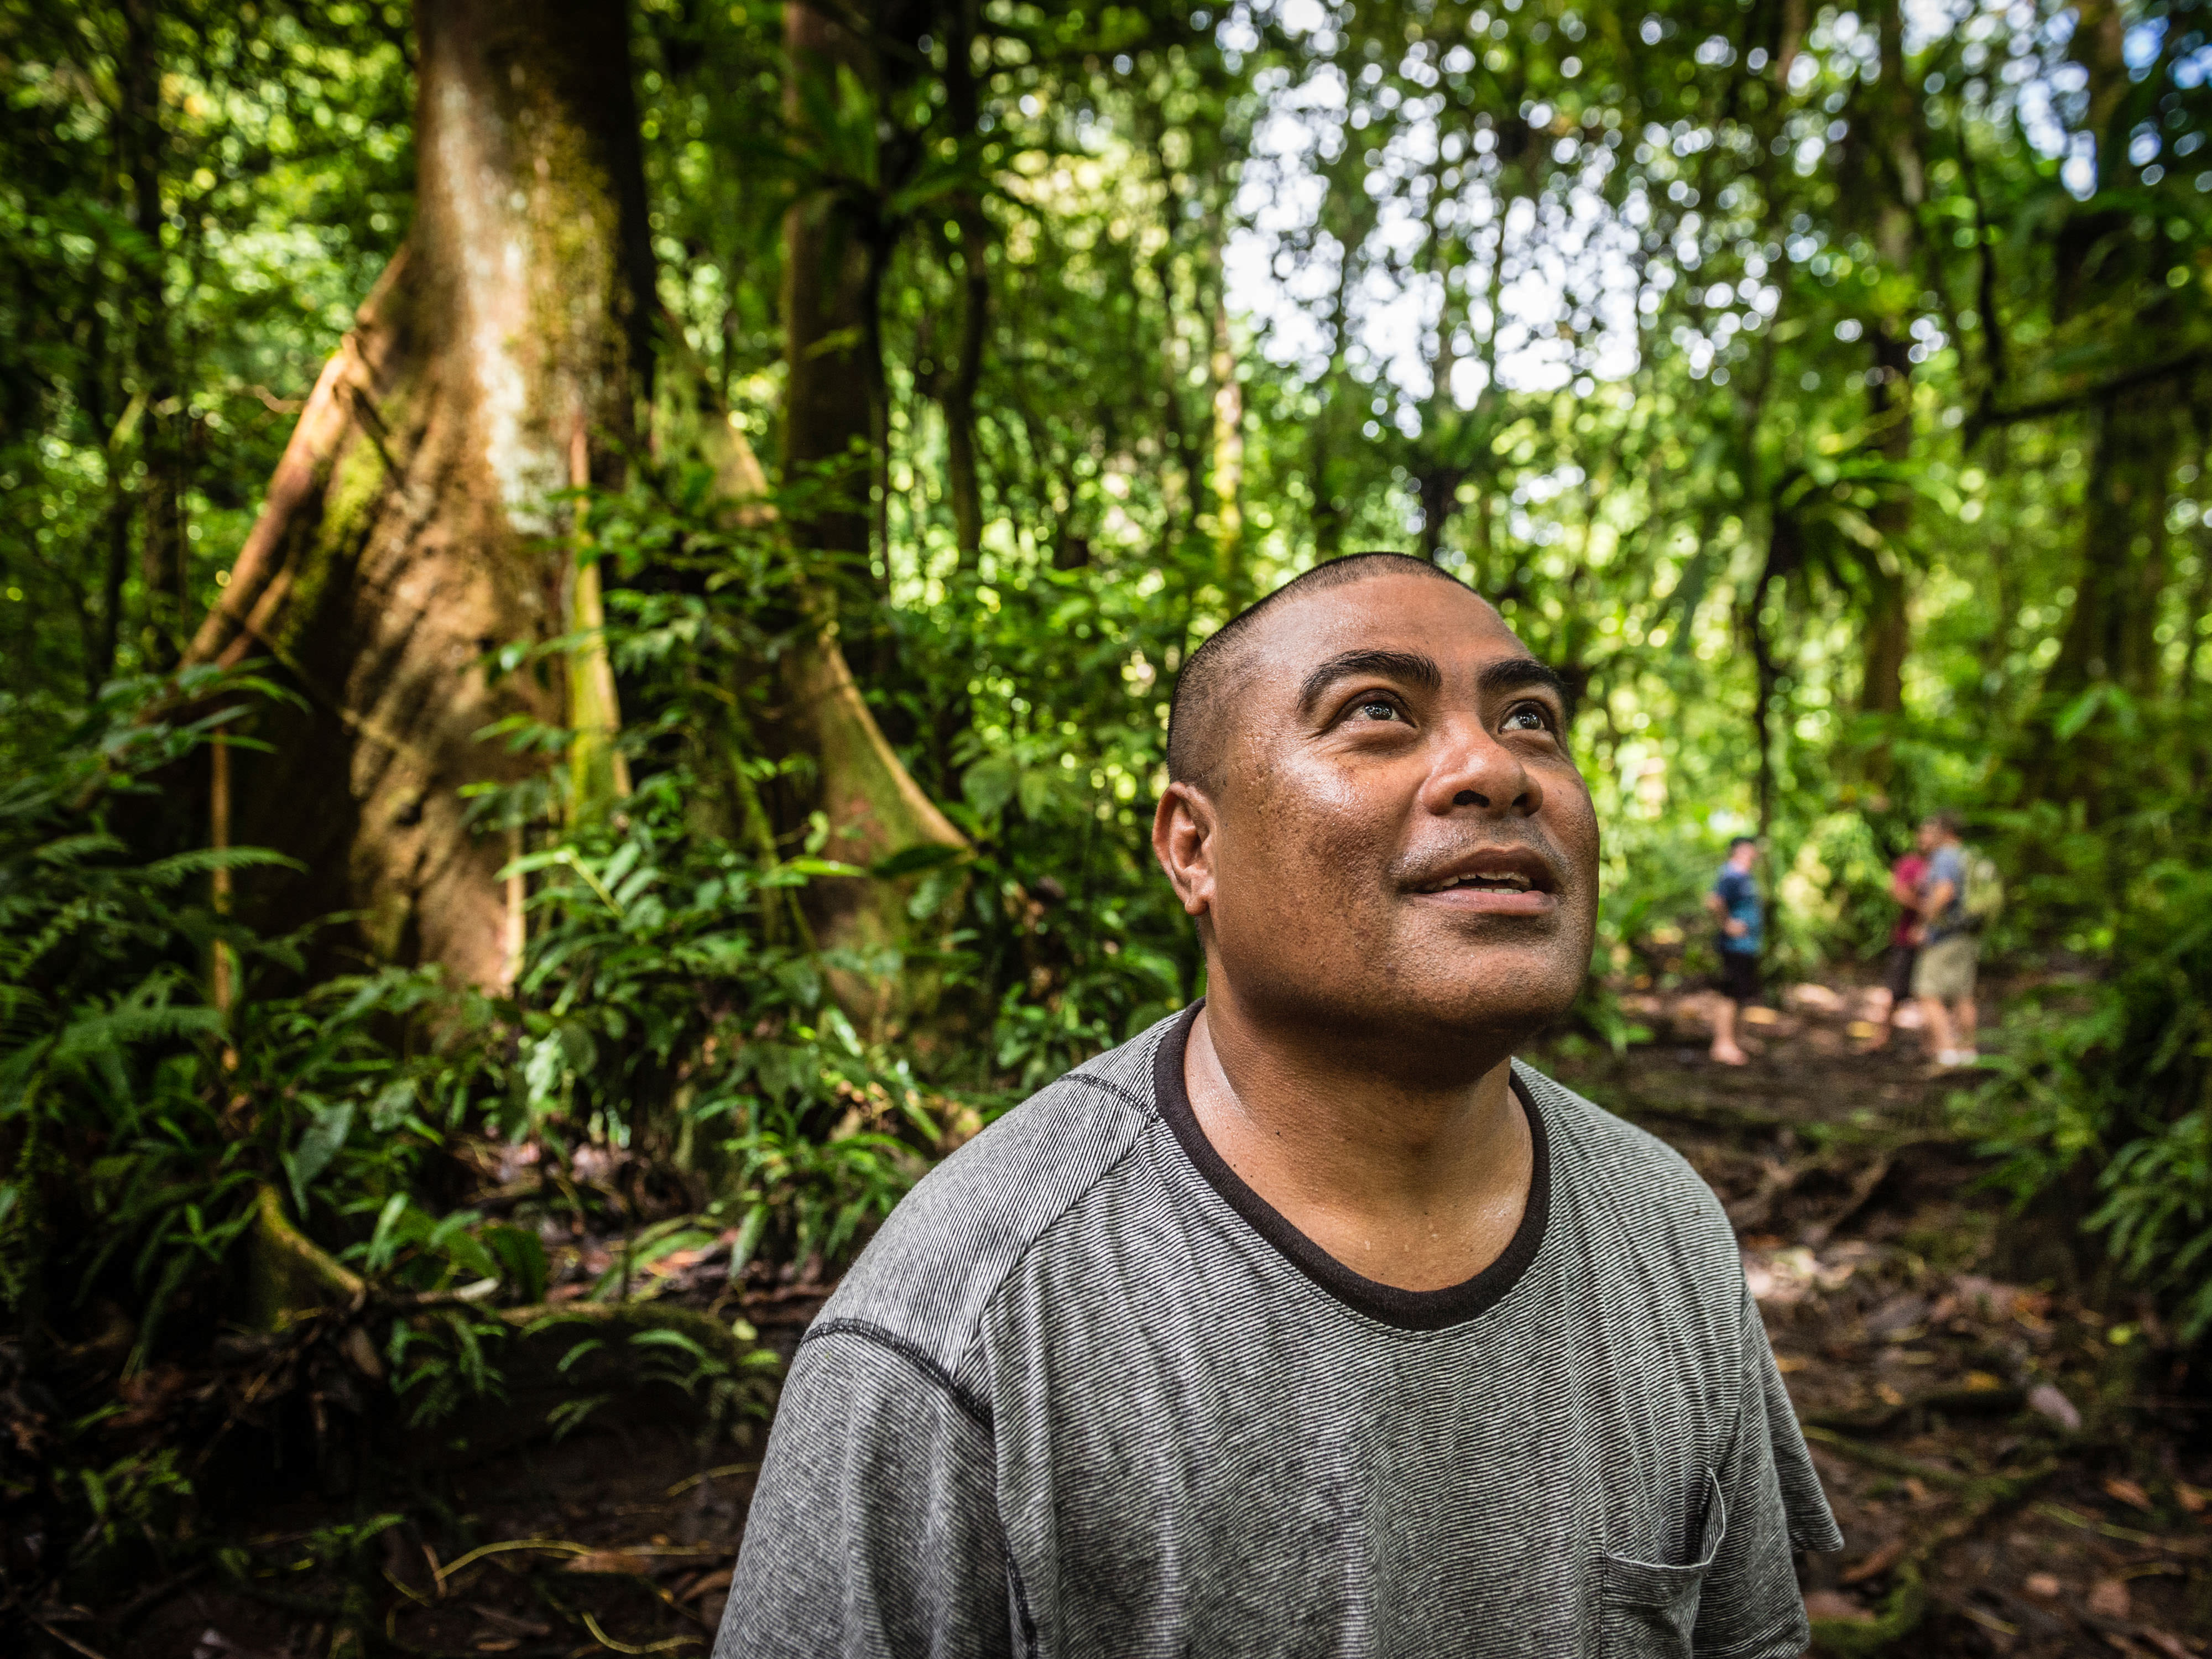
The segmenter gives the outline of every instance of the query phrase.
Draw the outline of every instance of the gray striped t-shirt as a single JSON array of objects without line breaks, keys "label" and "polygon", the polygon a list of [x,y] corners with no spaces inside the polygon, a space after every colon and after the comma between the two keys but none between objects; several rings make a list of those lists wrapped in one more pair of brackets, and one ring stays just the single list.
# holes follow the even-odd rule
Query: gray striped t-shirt
[{"label": "gray striped t-shirt", "polygon": [[900,1205],[809,1329],[790,1371],[766,1454],[716,1651],[718,1659],[771,1655],[1275,1656],[1797,1656],[1808,1638],[1791,1552],[1842,1545],[1769,1352],[1728,1220],[1708,1188],[1674,1151],[1523,1066],[1514,1072],[1535,1154],[1524,1221],[1500,1260],[1468,1283],[1434,1292],[1405,1292],[1356,1276],[1297,1232],[1218,1158],[1195,1123],[1182,1080],[1190,1010],[1050,1085],[945,1161]]}]

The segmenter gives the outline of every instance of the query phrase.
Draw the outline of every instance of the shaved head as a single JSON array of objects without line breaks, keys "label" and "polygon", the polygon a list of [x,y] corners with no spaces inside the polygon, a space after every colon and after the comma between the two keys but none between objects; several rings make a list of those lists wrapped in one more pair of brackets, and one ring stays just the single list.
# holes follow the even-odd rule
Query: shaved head
[{"label": "shaved head", "polygon": [[1529,653],[1498,611],[1466,586],[1419,559],[1372,555],[1319,568],[1244,613],[1191,656],[1171,710],[1176,776],[1155,811],[1154,850],[1200,931],[1211,988],[1287,1030],[1334,1032],[1332,1042],[1395,1045],[1401,1070],[1408,1042],[1449,1068],[1477,1062],[1485,1075],[1510,1048],[1570,1006],[1588,970],[1597,896],[1595,812],[1571,750],[1571,686]]},{"label": "shaved head", "polygon": [[1370,550],[1325,562],[1301,574],[1239,613],[1204,641],[1182,665],[1171,702],[1166,757],[1170,779],[1210,789],[1218,786],[1224,733],[1234,714],[1249,656],[1247,647],[1263,613],[1293,597],[1385,575],[1418,574],[1470,592],[1460,580],[1425,559],[1395,552]]}]

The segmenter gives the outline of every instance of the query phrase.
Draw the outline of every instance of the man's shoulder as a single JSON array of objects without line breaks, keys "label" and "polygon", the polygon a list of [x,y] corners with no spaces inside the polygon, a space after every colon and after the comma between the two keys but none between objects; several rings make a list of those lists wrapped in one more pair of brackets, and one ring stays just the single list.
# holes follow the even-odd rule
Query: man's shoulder
[{"label": "man's shoulder", "polygon": [[1127,1155],[1158,1114],[1151,1079],[1152,1063],[1171,1018],[1065,1074],[1002,1115],[930,1171],[896,1206],[821,1310],[810,1337],[842,1330],[926,1355],[949,1374],[956,1370],[985,1304],[1024,1253]]},{"label": "man's shoulder", "polygon": [[1636,1235],[1679,1249],[1682,1244],[1724,1252],[1730,1262],[1739,1261],[1732,1226],[1717,1197],[1686,1158],[1667,1142],[1522,1062],[1516,1062],[1516,1072],[1543,1115],[1553,1152],[1554,1187],[1565,1181],[1602,1197],[1606,1206],[1618,1214]]}]

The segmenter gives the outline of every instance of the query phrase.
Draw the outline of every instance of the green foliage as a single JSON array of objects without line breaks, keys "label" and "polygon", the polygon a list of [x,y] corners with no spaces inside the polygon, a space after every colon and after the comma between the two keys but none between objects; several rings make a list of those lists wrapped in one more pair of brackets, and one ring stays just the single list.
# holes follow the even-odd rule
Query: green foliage
[{"label": "green foliage", "polygon": [[2184,1340],[2194,1342],[2212,1328],[2212,877],[2196,861],[2153,863],[2117,892],[2112,973],[2099,983],[2062,990],[2042,1012],[2015,1023],[2014,1047],[1996,1062],[1999,1076],[1962,1111],[2001,1163],[1995,1177],[2022,1202],[2063,1183],[2077,1170],[2090,1172],[2101,1199],[2087,1224],[2105,1234],[2115,1260],[2134,1278],[2171,1300]]},{"label": "green foliage", "polygon": [[[1922,811],[1964,806],[2008,889],[1984,938],[1991,964],[2061,975],[2014,1022],[1973,1121],[2021,1198],[2092,1171],[2112,1249],[2198,1333],[2212,1328],[2204,1048],[2212,606],[2201,362],[2212,332],[2204,5],[2140,0],[2116,58],[2063,9],[1812,10],[1800,38],[1771,6],[1413,8],[923,7],[873,76],[805,74],[789,101],[776,7],[634,7],[641,125],[665,325],[652,420],[624,489],[588,501],[635,794],[604,817],[580,811],[559,766],[477,799],[477,832],[513,836],[527,906],[520,976],[498,997],[387,963],[313,980],[315,938],[259,939],[213,901],[210,878],[276,874],[270,854],[204,847],[206,746],[277,681],[173,665],[242,538],[296,409],[411,212],[407,19],[388,6],[0,5],[0,86],[20,119],[0,136],[0,486],[19,507],[0,536],[0,1292],[34,1337],[125,1307],[135,1372],[244,1317],[250,1240],[266,1206],[363,1282],[400,1399],[426,1422],[502,1387],[502,1367],[583,1232],[622,1241],[587,1294],[649,1298],[668,1261],[728,1246],[732,1274],[843,1262],[930,1163],[1014,1098],[1200,994],[1203,963],[1146,843],[1175,672],[1210,630],[1287,574],[1363,544],[1414,548],[1465,576],[1586,694],[1574,742],[1607,829],[1604,915],[1577,1029],[1619,1049],[1640,1040],[1616,993],[1688,981],[1710,966],[1702,897],[1732,834],[1766,837],[1774,969],[1863,963],[1888,933],[1886,870]],[[720,499],[700,439],[727,423],[766,457],[781,447],[783,216],[830,198],[866,231],[883,372],[869,398],[868,556],[802,570],[774,526],[817,515],[847,485],[831,471],[783,478],[744,507]],[[864,874],[827,861],[813,760],[778,735],[778,667],[825,592],[868,704],[907,769],[970,841],[878,866],[945,934],[902,960],[816,950],[806,897]],[[646,1332],[574,1345],[574,1376],[615,1354],[734,1412],[759,1405],[758,1376],[694,1343]],[[76,1462],[70,1500],[109,1543],[161,1528],[182,1466]],[[934,988],[927,1019],[863,1031],[831,991],[892,975]],[[490,672],[541,675],[576,641],[499,647]],[[550,761],[574,734],[518,720],[484,735]],[[483,1162],[522,1149],[540,1179],[483,1196]],[[956,521],[955,454],[972,454],[980,527]],[[234,967],[228,1008],[206,989],[216,951]]]}]

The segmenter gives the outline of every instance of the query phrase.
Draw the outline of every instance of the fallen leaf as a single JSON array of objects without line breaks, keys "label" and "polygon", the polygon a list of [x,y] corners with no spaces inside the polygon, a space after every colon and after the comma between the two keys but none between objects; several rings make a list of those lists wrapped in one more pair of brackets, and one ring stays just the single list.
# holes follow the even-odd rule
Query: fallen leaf
[{"label": "fallen leaf", "polygon": [[1803,1598],[1808,1618],[1814,1620],[1835,1620],[1855,1623],[1871,1622],[1874,1615],[1849,1596],[1833,1590],[1814,1590]]},{"label": "fallen leaf", "polygon": [[2186,1513],[2197,1515],[2205,1512],[2209,1503],[2212,1503],[2212,1495],[2186,1483],[2176,1480],[2173,1484],[2173,1491],[2177,1501]]},{"label": "fallen leaf", "polygon": [[2003,1385],[2001,1379],[1994,1374],[1982,1370],[1969,1370],[1964,1379],[1964,1386],[1968,1391],[1978,1392],[1994,1391],[2002,1389]]},{"label": "fallen leaf", "polygon": [[733,1578],[734,1565],[702,1572],[676,1593],[675,1599],[680,1602],[688,1602],[710,1592],[726,1590]]},{"label": "fallen leaf", "polygon": [[2042,1382],[2035,1385],[2027,1394],[2026,1403],[2029,1408],[2070,1433],[2078,1432],[2081,1425],[2081,1419],[2078,1410],[2063,1391],[2049,1382]]},{"label": "fallen leaf", "polygon": [[2155,1513],[2154,1507],[2148,1494],[2140,1485],[2126,1479],[2116,1477],[2103,1481],[2103,1489],[2107,1495],[2146,1513]]},{"label": "fallen leaf", "polygon": [[521,1646],[521,1638],[514,1637],[479,1638],[473,1645],[476,1652],[494,1653],[510,1651]]},{"label": "fallen leaf", "polygon": [[650,1557],[641,1553],[617,1549],[591,1551],[570,1559],[561,1570],[569,1573],[613,1573],[644,1575],[651,1571],[653,1564]]},{"label": "fallen leaf", "polygon": [[1902,1393],[1886,1383],[1877,1384],[1875,1393],[1884,1404],[1893,1407],[1899,1407],[1905,1403],[1905,1397]]},{"label": "fallen leaf", "polygon": [[2099,1581],[2089,1589],[2085,1604],[2089,1613],[2100,1618],[2118,1621],[2129,1620],[2131,1607],[2130,1594],[2125,1581],[2117,1578],[2106,1578]]},{"label": "fallen leaf", "polygon": [[1787,1356],[1777,1356],[1776,1364],[1778,1371],[1785,1375],[1794,1374],[1806,1370],[1809,1362],[1802,1357],[1790,1355]]},{"label": "fallen leaf", "polygon": [[1929,1499],[1930,1494],[1925,1484],[1917,1476],[1909,1476],[1903,1482],[1904,1489],[1916,1504],[1926,1504]]},{"label": "fallen leaf", "polygon": [[2023,1588],[2027,1594],[2042,1600],[2054,1600],[2061,1595],[2063,1589],[2060,1580],[2054,1575],[2045,1572],[2038,1572],[2028,1575],[2023,1582]]},{"label": "fallen leaf", "polygon": [[1875,1550],[1841,1574],[1841,1582],[1847,1585],[1856,1585],[1880,1577],[1894,1566],[1905,1553],[1905,1541],[1900,1537]]}]

